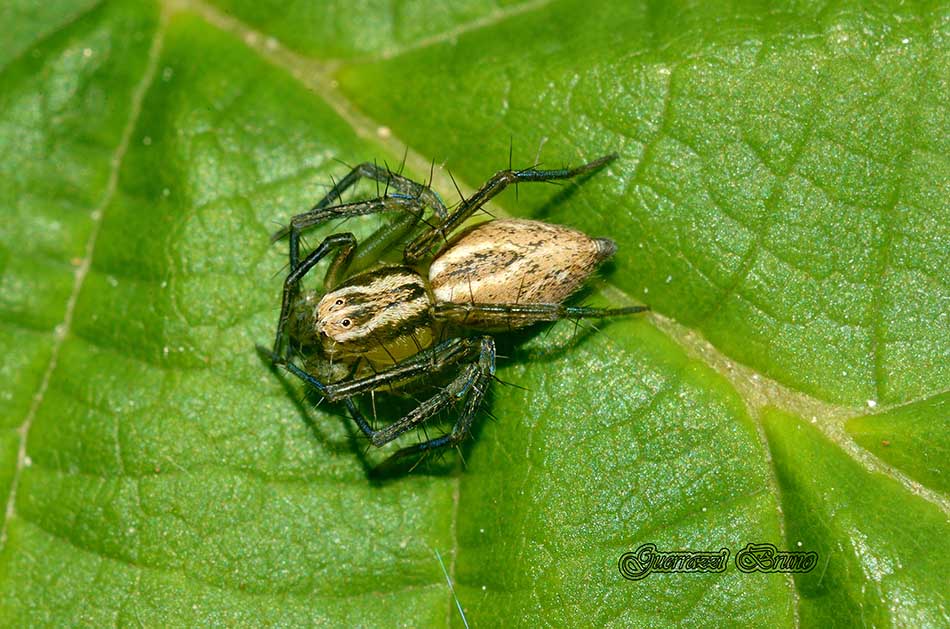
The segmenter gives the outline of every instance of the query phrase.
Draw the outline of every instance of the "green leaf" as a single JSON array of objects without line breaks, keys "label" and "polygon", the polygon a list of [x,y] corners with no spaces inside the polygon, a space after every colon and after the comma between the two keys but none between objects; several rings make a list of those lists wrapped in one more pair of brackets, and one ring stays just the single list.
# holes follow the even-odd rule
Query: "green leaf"
[{"label": "green leaf", "polygon": [[950,446],[948,424],[950,413],[950,394],[942,394],[916,403],[896,408],[888,412],[851,419],[846,425],[847,430],[860,445],[888,463],[924,485],[946,494],[950,488],[950,479],[947,475],[946,461],[950,460]]},{"label": "green leaf", "polygon": [[[730,356],[795,389],[835,403],[902,402],[946,388],[950,370],[947,358],[950,233],[946,201],[950,186],[950,139],[947,134],[949,48],[944,44],[950,26],[945,3],[857,16],[842,6],[822,12],[823,4],[766,14],[753,4],[726,15],[715,2],[682,9],[650,7],[636,3],[593,12],[580,0],[508,20],[439,46],[427,46],[385,61],[343,66],[342,89],[375,119],[384,121],[421,153],[435,155],[465,179],[477,181],[500,162],[513,136],[522,161],[535,160],[535,147],[546,140],[540,159],[563,161],[619,149],[612,177],[592,182],[599,192],[539,214],[613,236],[631,246],[621,249],[612,283],[703,334]],[[512,51],[512,42],[527,42],[525,50]],[[426,97],[399,98],[396,90]]]},{"label": "green leaf", "polygon": [[[1,625],[271,625],[462,626],[455,596],[471,626],[704,626],[948,625],[947,558],[939,552],[948,533],[946,392],[950,383],[950,143],[950,11],[944,3],[599,5],[570,1],[505,3],[281,4],[223,0],[218,4],[14,3],[0,10],[10,27],[0,48],[0,350]],[[650,303],[650,316],[598,322],[596,331],[564,323],[498,339],[504,355],[484,413],[460,453],[381,483],[366,473],[386,452],[370,452],[340,408],[314,405],[302,386],[271,371],[253,349],[273,338],[286,257],[268,234],[317,200],[350,162],[406,163],[407,174],[432,183],[449,203],[456,198],[449,170],[467,194],[507,162],[511,146],[514,166],[576,164],[616,150],[620,158],[573,186],[524,185],[497,198],[491,212],[560,222],[619,242],[618,254],[594,283],[594,303]],[[720,574],[655,574],[635,583],[621,578],[617,560],[646,542],[662,550],[740,550],[751,542],[819,552],[816,571],[797,575],[740,572],[733,562]],[[405,405],[380,394],[375,405],[389,418]],[[346,224],[362,236],[378,223],[371,217]]]},{"label": "green leaf", "polygon": [[[796,577],[797,589],[801,596],[800,619],[805,626],[830,626],[844,617],[870,625],[940,626],[946,623],[946,579],[947,559],[941,551],[946,537],[947,520],[945,512],[884,474],[871,471],[846,457],[816,429],[788,414],[768,408],[763,417],[781,490],[789,540],[810,540],[824,559],[820,569]],[[820,476],[812,471],[821,467]]]}]

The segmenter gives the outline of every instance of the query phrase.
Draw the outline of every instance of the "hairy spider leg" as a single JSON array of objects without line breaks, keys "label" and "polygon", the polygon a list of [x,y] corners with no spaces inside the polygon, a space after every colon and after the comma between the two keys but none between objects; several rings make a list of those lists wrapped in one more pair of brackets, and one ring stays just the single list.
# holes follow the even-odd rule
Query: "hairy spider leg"
[{"label": "hairy spider leg", "polygon": [[[410,203],[414,211],[381,228],[360,245],[359,251],[353,261],[358,269],[367,267],[379,258],[380,251],[384,251],[395,242],[409,234],[419,221],[427,208],[431,208],[442,221],[449,213],[442,198],[427,185],[423,185],[371,162],[365,162],[354,168],[331,188],[329,192],[308,211],[294,216],[289,225],[278,230],[271,235],[271,242],[275,242],[289,234],[291,238],[290,249],[290,268],[294,268],[299,257],[296,242],[300,236],[299,232],[333,218],[343,218],[401,208],[393,207],[387,208],[378,203],[375,209],[364,208],[362,212],[339,212],[341,208],[351,208],[360,204],[342,204],[343,193],[364,177],[387,185],[383,196],[372,201],[381,202],[388,198],[399,199]],[[387,194],[391,186],[399,194]],[[341,201],[340,205],[332,206],[334,199]],[[298,232],[295,239],[294,226]]]},{"label": "hairy spider leg", "polygon": [[619,308],[600,308],[547,303],[508,304],[438,302],[432,306],[432,318],[465,326],[474,314],[480,317],[480,325],[487,319],[496,319],[499,329],[516,321],[519,327],[539,322],[547,322],[566,319],[601,318],[627,315],[648,311],[650,307],[642,306],[631,306]]},{"label": "hairy spider leg", "polygon": [[[477,361],[469,366],[453,383],[463,383],[464,391],[456,396],[461,399],[467,391],[468,397],[464,407],[451,431],[444,435],[402,448],[389,457],[381,466],[382,467],[406,456],[455,446],[465,439],[469,434],[473,421],[495,372],[495,359],[496,355],[494,339],[488,335],[480,339],[480,352]],[[411,425],[404,429],[400,433],[412,427]]]},{"label": "hairy spider leg", "polygon": [[[336,206],[322,208],[316,211],[294,216],[286,229],[289,236],[289,261],[292,274],[300,264],[300,236],[305,229],[319,223],[336,218],[342,218],[388,212],[405,212],[408,219],[409,227],[416,224],[424,212],[424,208],[415,198],[388,196]],[[347,259],[344,266],[331,265],[325,280],[326,288],[332,289],[353,259]]]},{"label": "hairy spider leg", "polygon": [[[455,401],[469,396],[465,408],[450,435],[459,435],[453,439],[461,440],[468,431],[495,368],[495,346],[493,337],[485,336],[480,338],[462,337],[449,339],[376,374],[358,379],[329,384],[322,383],[317,378],[290,362],[283,363],[287,370],[315,388],[323,396],[332,401],[343,401],[357,425],[376,447],[385,445],[407,431],[422,423]],[[402,386],[425,375],[442,372],[449,367],[466,361],[470,362],[456,378],[402,418],[378,430],[374,429],[353,401],[356,395],[389,387]],[[420,451],[417,444],[412,451]],[[441,437],[429,441],[438,441]]]},{"label": "hairy spider leg", "polygon": [[[280,353],[284,331],[291,312],[293,301],[299,290],[300,281],[319,261],[336,248],[340,249],[331,263],[331,268],[328,274],[346,265],[347,260],[352,257],[357,244],[355,236],[349,232],[330,235],[299,264],[292,264],[292,268],[284,282],[281,311],[276,332],[273,353],[274,357],[281,357]],[[286,361],[286,356],[281,359]]]},{"label": "hairy spider leg", "polygon": [[374,390],[378,391],[387,387],[394,390],[404,386],[428,374],[436,373],[453,364],[474,360],[474,352],[478,339],[469,337],[453,337],[427,349],[422,350],[383,370],[368,376],[326,384],[299,368],[293,373],[313,386],[329,401],[334,402]]},{"label": "hairy spider leg", "polygon": [[616,158],[618,154],[612,153],[577,167],[549,170],[539,170],[532,168],[521,170],[509,169],[497,172],[477,191],[468,199],[463,202],[435,228],[425,231],[406,246],[404,259],[407,263],[414,264],[434,251],[438,246],[442,246],[448,241],[448,235],[470,217],[486,203],[510,185],[525,182],[546,182],[572,178],[593,171]]},{"label": "hairy spider leg", "polygon": [[[366,162],[355,167],[345,176],[337,182],[324,198],[317,203],[307,212],[293,217],[300,218],[312,214],[322,216],[319,211],[330,207],[335,199],[342,204],[342,194],[364,177],[382,183],[386,183],[387,188],[392,187],[404,197],[418,199],[423,206],[431,208],[439,216],[440,220],[444,220],[448,213],[444,203],[439,195],[427,185],[420,184],[392,171],[387,167],[381,167],[374,163]],[[271,238],[272,242],[279,240],[289,234],[293,226],[289,225],[275,232]],[[324,216],[308,222],[305,226],[312,226],[333,216]]]}]

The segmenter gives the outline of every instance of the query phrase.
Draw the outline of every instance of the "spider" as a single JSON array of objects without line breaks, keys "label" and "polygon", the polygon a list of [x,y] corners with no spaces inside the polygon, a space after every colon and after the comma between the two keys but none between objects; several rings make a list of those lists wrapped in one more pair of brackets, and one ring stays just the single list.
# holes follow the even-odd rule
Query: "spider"
[{"label": "spider", "polygon": [[[566,180],[595,170],[617,157],[613,153],[577,167],[552,170],[500,170],[472,195],[450,210],[431,188],[371,163],[360,164],[342,179],[311,210],[293,217],[288,225],[274,234],[272,240],[289,239],[289,262],[271,360],[311,386],[326,400],[342,403],[373,446],[382,447],[452,405],[462,406],[452,429],[445,434],[399,449],[389,460],[455,446],[466,437],[495,372],[496,355],[494,333],[562,319],[598,318],[639,313],[648,307],[596,308],[563,304],[583,284],[593,271],[616,251],[616,244],[608,238],[593,238],[569,228],[533,220],[495,219],[458,231],[462,224],[510,184]],[[361,395],[381,391],[404,392],[437,383],[435,392],[400,419],[375,430],[354,401]],[[352,233],[332,234],[301,259],[301,233],[328,220],[375,213],[393,213],[395,219],[359,244]],[[386,191],[377,198],[333,205],[336,200],[363,177],[386,185]],[[301,280],[324,258],[333,253],[321,292],[301,289]],[[381,263],[380,257],[393,248],[402,250],[400,264]]]}]

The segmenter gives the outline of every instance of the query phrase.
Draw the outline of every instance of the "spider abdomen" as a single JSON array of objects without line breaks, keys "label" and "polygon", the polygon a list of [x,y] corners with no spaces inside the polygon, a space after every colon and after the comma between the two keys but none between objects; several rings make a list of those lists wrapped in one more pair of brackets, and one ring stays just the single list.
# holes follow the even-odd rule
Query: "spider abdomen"
[{"label": "spider abdomen", "polygon": [[562,302],[578,289],[596,268],[616,251],[616,244],[610,239],[594,238],[574,229],[533,220],[505,219],[486,222],[468,229],[451,241],[442,253],[432,261],[429,272],[430,287],[437,301],[459,304],[555,304]]}]

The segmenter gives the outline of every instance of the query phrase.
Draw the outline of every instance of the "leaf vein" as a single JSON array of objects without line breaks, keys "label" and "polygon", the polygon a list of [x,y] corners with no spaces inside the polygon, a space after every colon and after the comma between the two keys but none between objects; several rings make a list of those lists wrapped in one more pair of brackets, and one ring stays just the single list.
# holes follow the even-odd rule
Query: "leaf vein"
[{"label": "leaf vein", "polygon": [[102,198],[92,213],[93,223],[81,263],[75,271],[73,287],[66,303],[63,321],[54,329],[52,348],[49,361],[24,419],[17,429],[19,439],[16,463],[0,530],[0,549],[4,548],[7,538],[7,528],[15,512],[16,493],[23,470],[26,466],[27,441],[30,429],[44,398],[57,364],[59,353],[66,338],[69,335],[79,294],[90,269],[97,239],[102,223],[105,208],[111,203],[117,189],[119,171],[142,107],[145,94],[154,78],[166,26],[163,16],[163,22],[158,25],[151,43],[144,73],[142,79],[133,91],[129,116],[110,164],[110,172]]}]

